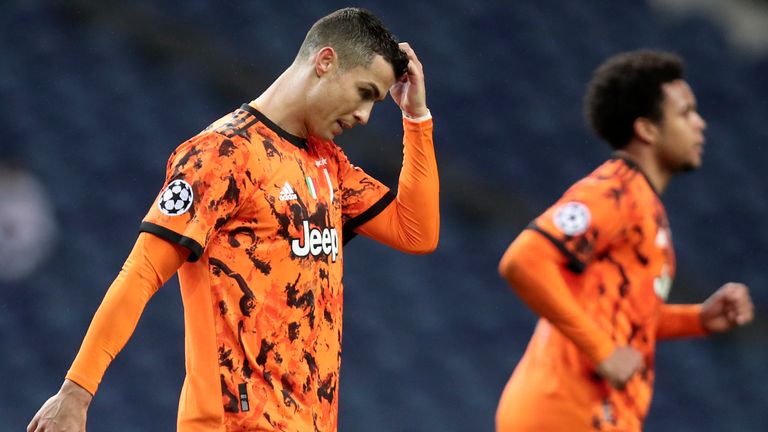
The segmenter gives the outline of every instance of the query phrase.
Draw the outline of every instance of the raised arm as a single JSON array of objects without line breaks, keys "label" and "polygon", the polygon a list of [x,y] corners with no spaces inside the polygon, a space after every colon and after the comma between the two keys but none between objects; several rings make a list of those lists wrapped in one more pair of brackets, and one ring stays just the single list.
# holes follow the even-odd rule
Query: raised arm
[{"label": "raised arm", "polygon": [[403,165],[399,179],[397,198],[374,218],[359,227],[356,231],[399,250],[412,253],[429,253],[437,247],[440,221],[439,210],[439,179],[433,141],[433,125],[430,113],[427,107],[423,68],[412,48],[406,43],[401,43],[400,48],[408,54],[410,60],[407,73],[402,80],[394,85],[390,91],[393,98],[403,112],[404,142]]}]

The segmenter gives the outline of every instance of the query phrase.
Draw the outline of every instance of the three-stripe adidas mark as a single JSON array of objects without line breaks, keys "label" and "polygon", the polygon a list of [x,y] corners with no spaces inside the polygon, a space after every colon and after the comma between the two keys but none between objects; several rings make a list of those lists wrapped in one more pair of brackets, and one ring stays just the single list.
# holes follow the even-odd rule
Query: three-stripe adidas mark
[{"label": "three-stripe adidas mark", "polygon": [[291,186],[288,182],[285,182],[285,183],[280,192],[279,196],[279,200],[282,201],[294,200],[297,199],[297,195]]}]

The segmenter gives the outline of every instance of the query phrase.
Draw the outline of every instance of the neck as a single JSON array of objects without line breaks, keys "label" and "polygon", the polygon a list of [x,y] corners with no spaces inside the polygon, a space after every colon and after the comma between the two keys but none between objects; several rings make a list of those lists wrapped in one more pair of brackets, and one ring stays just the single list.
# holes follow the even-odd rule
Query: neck
[{"label": "neck", "polygon": [[255,108],[280,127],[287,132],[298,137],[307,138],[308,134],[304,116],[306,101],[305,81],[301,77],[302,71],[294,64],[285,71],[258,97],[249,104]]},{"label": "neck", "polygon": [[637,164],[646,176],[653,187],[659,194],[663,193],[671,180],[673,174],[663,167],[657,160],[652,153],[650,147],[642,143],[638,143],[632,142],[624,149],[614,152],[618,156],[627,159]]}]

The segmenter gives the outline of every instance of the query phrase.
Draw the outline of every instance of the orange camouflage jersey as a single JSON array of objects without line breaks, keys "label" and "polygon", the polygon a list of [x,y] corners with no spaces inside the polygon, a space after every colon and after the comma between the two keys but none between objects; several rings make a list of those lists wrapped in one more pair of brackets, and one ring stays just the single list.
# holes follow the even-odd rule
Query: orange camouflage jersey
[{"label": "orange camouflage jersey", "polygon": [[342,245],[353,236],[353,230],[376,215],[395,198],[389,189],[350,163],[340,148],[330,141],[304,140],[284,131],[247,103],[177,148],[169,160],[165,186],[142,223],[141,229],[189,248],[192,253],[179,272],[185,315],[186,345],[186,374],[179,406],[179,431],[335,431],[337,427],[338,386],[342,329]]},{"label": "orange camouflage jersey", "polygon": [[527,415],[555,415],[559,410],[568,418],[584,418],[581,413],[588,413],[584,429],[573,423],[562,430],[639,431],[650,405],[654,375],[654,354],[661,309],[668,295],[675,272],[675,258],[667,216],[659,196],[640,169],[631,161],[615,158],[606,162],[589,175],[571,187],[558,202],[541,215],[528,227],[550,240],[566,256],[568,270],[561,271],[566,283],[578,303],[600,328],[606,332],[617,346],[629,345],[644,355],[646,368],[631,379],[623,391],[612,388],[596,374],[594,362],[573,343],[544,319],[540,321],[524,356],[507,386],[500,407],[536,407],[536,413],[529,411]]}]

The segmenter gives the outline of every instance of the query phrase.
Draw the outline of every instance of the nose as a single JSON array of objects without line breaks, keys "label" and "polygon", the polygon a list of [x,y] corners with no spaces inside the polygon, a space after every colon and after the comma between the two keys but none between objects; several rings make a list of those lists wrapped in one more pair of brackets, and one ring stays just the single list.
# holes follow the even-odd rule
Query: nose
[{"label": "nose", "polygon": [[707,128],[707,124],[706,122],[701,115],[697,112],[695,114],[695,120],[697,125],[701,130],[705,130]]},{"label": "nose", "polygon": [[366,125],[370,117],[372,110],[373,106],[373,102],[369,102],[360,106],[353,114],[355,119],[358,123],[362,125]]}]

